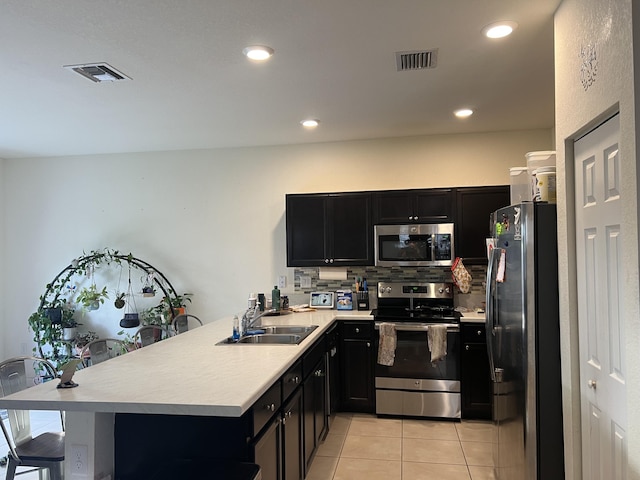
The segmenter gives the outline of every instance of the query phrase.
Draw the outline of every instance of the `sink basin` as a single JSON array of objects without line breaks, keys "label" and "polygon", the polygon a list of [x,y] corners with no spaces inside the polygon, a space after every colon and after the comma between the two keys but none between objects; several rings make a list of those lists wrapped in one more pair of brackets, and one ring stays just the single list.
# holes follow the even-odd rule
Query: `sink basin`
[{"label": "sink basin", "polygon": [[257,331],[264,331],[264,333],[259,333],[243,336],[239,341],[235,342],[230,338],[227,338],[222,341],[217,343],[217,345],[228,345],[247,344],[294,345],[300,343],[319,326],[315,325],[308,325],[304,326],[294,325],[265,325],[252,328]]},{"label": "sink basin", "polygon": [[241,338],[238,343],[251,344],[297,344],[304,338],[300,335],[288,334],[258,334],[254,335],[246,336]]},{"label": "sink basin", "polygon": [[266,334],[286,334],[307,335],[313,331],[319,326],[315,325],[305,326],[285,325],[267,325],[261,326],[256,328],[260,330],[264,330]]}]

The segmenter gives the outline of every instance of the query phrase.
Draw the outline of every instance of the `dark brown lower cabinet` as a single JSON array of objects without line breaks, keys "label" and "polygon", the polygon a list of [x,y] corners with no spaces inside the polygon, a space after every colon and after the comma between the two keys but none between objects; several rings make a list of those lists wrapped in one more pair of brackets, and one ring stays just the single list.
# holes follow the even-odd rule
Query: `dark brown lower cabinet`
[{"label": "dark brown lower cabinet", "polygon": [[282,456],[281,446],[282,428],[280,417],[277,416],[273,418],[264,432],[253,444],[254,456],[254,462],[260,466],[261,470],[262,480],[282,480],[282,464],[281,460]]},{"label": "dark brown lower cabinet", "polygon": [[299,388],[283,409],[282,416],[283,443],[282,452],[283,476],[284,480],[302,480],[304,477],[302,431],[303,433],[302,416],[302,390]]},{"label": "dark brown lower cabinet", "polygon": [[484,324],[461,324],[463,344],[461,354],[461,378],[462,418],[469,419],[492,419],[492,385],[490,375],[490,368],[486,342],[485,328]]},{"label": "dark brown lower cabinet", "polygon": [[315,364],[310,373],[305,379],[303,383],[303,393],[304,403],[303,407],[304,417],[304,458],[305,472],[307,473],[316,450],[320,443],[326,431],[328,424],[327,420],[326,383],[326,373],[325,358],[323,355]]},{"label": "dark brown lower cabinet", "polygon": [[373,322],[367,321],[342,321],[340,325],[340,347],[341,353],[340,357],[341,367],[341,409],[346,411],[375,413],[374,362],[374,355]]}]

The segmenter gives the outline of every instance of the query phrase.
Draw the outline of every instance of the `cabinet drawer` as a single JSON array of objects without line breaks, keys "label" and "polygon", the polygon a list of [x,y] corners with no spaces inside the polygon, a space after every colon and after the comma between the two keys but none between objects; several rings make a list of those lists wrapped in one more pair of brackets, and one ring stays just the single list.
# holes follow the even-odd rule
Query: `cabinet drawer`
[{"label": "cabinet drawer", "polygon": [[255,403],[252,408],[253,414],[253,436],[255,437],[271,418],[279,409],[282,403],[281,394],[281,380],[279,380],[273,384]]},{"label": "cabinet drawer", "polygon": [[293,392],[301,385],[302,381],[302,362],[298,361],[283,375],[282,380],[282,398],[285,402]]},{"label": "cabinet drawer", "polygon": [[303,378],[306,379],[314,370],[319,360],[325,355],[326,349],[325,345],[324,338],[320,340],[304,354],[302,361],[303,373]]},{"label": "cabinet drawer", "polygon": [[373,330],[373,322],[365,322],[343,321],[341,325],[342,329],[342,339],[371,339]]},{"label": "cabinet drawer", "polygon": [[485,324],[477,324],[469,325],[462,324],[462,339],[463,343],[486,343]]}]

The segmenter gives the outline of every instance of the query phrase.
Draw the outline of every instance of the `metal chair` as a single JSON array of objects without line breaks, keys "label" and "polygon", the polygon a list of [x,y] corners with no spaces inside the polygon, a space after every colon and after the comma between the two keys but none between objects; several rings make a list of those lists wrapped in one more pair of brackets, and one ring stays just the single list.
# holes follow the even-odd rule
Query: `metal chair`
[{"label": "metal chair", "polygon": [[83,365],[86,367],[100,363],[114,357],[119,356],[127,352],[126,344],[122,340],[111,338],[104,339],[97,339],[90,342],[84,346],[79,357],[83,360]]},{"label": "metal chair", "polygon": [[[174,317],[171,323],[171,326],[177,335],[185,332],[189,330],[189,325],[202,326],[203,322],[196,316],[191,314],[181,314]],[[190,319],[192,320],[190,323]]]},{"label": "metal chair", "polygon": [[134,344],[136,348],[142,348],[158,342],[173,335],[172,334],[171,330],[162,326],[156,325],[145,325],[137,330],[133,337]]},{"label": "metal chair", "polygon": [[[32,438],[29,410],[15,410],[7,409],[9,428],[0,420],[2,430],[9,447],[6,480],[13,480],[16,475],[16,467],[34,467],[38,470],[48,468],[50,480],[63,480],[64,474],[64,432],[46,432]],[[44,380],[57,378],[57,372],[54,366],[47,360],[35,357],[16,357],[0,362],[0,396],[6,396],[23,390],[34,384],[37,379]],[[64,431],[64,419],[61,411],[61,424]]]}]

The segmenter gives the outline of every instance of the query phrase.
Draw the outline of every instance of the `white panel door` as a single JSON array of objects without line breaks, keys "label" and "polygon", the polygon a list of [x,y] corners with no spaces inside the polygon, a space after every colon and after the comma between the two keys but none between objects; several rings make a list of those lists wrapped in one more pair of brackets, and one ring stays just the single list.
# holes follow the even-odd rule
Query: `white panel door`
[{"label": "white panel door", "polygon": [[624,340],[624,314],[619,287],[623,281],[623,268],[621,264],[621,239],[626,230],[622,224],[620,180],[622,175],[619,148],[619,114],[574,143],[576,186],[576,244],[581,395],[583,480],[609,480],[626,479],[627,450],[626,375]]}]

